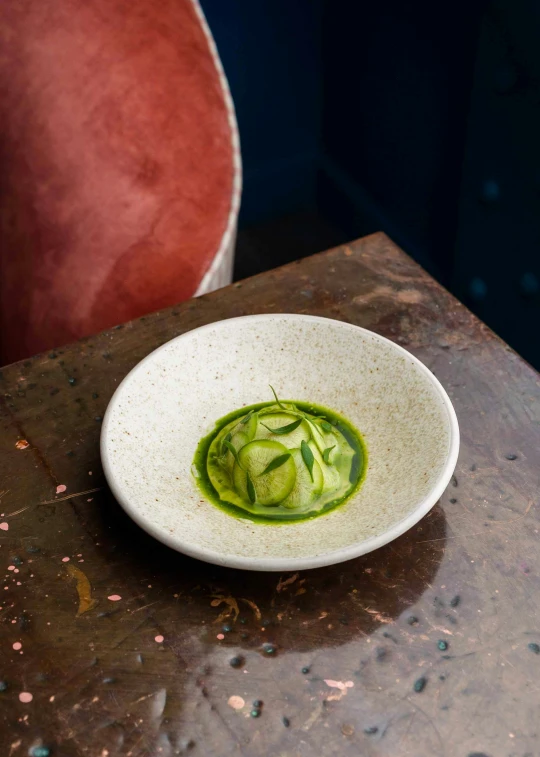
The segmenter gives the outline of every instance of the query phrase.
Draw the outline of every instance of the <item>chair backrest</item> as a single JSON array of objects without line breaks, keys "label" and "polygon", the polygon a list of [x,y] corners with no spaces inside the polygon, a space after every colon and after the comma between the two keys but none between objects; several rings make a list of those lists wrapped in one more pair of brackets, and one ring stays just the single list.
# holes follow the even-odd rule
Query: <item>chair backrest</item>
[{"label": "chair backrest", "polygon": [[0,363],[5,363],[54,347],[222,285],[230,280],[241,178],[237,128],[229,91],[211,35],[196,0],[84,0],[24,0],[20,3],[0,3]]}]

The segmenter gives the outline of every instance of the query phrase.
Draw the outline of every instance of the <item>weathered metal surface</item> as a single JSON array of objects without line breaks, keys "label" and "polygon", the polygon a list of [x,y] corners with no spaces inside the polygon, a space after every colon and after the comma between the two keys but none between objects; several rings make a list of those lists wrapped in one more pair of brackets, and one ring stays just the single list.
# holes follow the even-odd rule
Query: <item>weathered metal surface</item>
[{"label": "weathered metal surface", "polygon": [[[3,369],[0,384],[0,608],[0,753],[17,757],[43,745],[54,755],[106,757],[188,754],[298,757],[367,755],[371,757],[484,755],[516,757],[539,754],[540,574],[538,501],[540,477],[540,388],[537,374],[383,235],[375,235],[140,320],[60,350]],[[217,319],[251,313],[282,311],[310,313],[341,319],[373,329],[407,347],[436,373],[453,399],[461,425],[462,449],[454,481],[433,511],[410,532],[376,553],[330,568],[283,575],[245,573],[202,564],[166,549],[135,527],[108,494],[99,463],[99,423],[111,394],[128,370],[147,353],[175,335]]]}]

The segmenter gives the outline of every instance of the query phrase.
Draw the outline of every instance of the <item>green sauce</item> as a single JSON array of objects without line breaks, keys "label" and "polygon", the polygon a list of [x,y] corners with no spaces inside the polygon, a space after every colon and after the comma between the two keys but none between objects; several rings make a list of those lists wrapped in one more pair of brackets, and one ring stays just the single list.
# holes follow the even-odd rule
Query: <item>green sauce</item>
[{"label": "green sauce", "polygon": [[367,470],[367,453],[365,444],[359,432],[344,418],[327,408],[310,403],[279,401],[259,403],[233,412],[220,419],[213,430],[199,442],[193,462],[193,474],[200,489],[207,500],[232,516],[254,522],[276,525],[313,518],[327,513],[348,500],[361,486]]}]

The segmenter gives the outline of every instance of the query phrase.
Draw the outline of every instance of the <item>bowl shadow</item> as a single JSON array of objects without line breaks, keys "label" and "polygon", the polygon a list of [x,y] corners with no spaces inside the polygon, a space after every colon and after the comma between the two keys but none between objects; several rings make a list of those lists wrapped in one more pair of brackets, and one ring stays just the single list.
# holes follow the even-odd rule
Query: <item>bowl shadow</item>
[{"label": "bowl shadow", "polygon": [[223,634],[225,642],[241,648],[259,648],[264,643],[271,643],[281,650],[309,651],[315,648],[340,646],[359,636],[372,634],[381,624],[389,627],[395,619],[416,603],[433,582],[444,554],[446,539],[446,518],[439,503],[415,526],[394,541],[367,555],[336,565],[293,573],[254,572],[222,567],[198,561],[168,548],[148,535],[131,521],[109,492],[104,492],[100,498],[103,505],[97,512],[101,522],[99,530],[102,554],[124,578],[140,607],[157,600],[152,615],[162,628],[174,626],[180,616],[184,627],[206,625],[208,643],[216,643],[216,635]]}]

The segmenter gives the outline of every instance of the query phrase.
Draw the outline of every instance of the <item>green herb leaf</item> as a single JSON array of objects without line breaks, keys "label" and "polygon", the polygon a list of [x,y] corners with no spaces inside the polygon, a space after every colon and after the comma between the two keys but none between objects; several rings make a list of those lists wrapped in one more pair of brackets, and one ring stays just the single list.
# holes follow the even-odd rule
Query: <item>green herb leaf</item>
[{"label": "green herb leaf", "polygon": [[313,419],[306,416],[304,416],[305,419],[311,427],[316,432],[320,434],[320,430],[318,426],[319,425],[315,423]]},{"label": "green herb leaf", "polygon": [[321,427],[322,427],[324,431],[329,432],[333,431],[332,430],[332,428],[331,424],[326,421],[322,421],[321,423]]},{"label": "green herb leaf", "polygon": [[226,450],[226,442],[230,442],[232,437],[232,432],[228,432],[227,434],[222,441],[221,446],[221,454],[224,455]]},{"label": "green herb leaf", "polygon": [[226,448],[230,451],[239,467],[242,468],[241,464],[240,463],[238,453],[236,449],[232,444],[230,440],[224,439],[223,444]]},{"label": "green herb leaf", "polygon": [[271,385],[269,385],[274,395],[277,405],[283,409],[285,409],[283,405],[280,401],[274,389]]},{"label": "green herb leaf", "polygon": [[302,439],[301,446],[301,454],[305,464],[308,469],[312,482],[313,480],[313,470],[314,458],[312,450],[306,442]]},{"label": "green herb leaf", "polygon": [[249,473],[248,472],[246,473],[247,479],[247,490],[248,494],[251,504],[255,504],[256,500],[256,494],[254,486],[251,478]]},{"label": "green herb leaf", "polygon": [[291,457],[291,453],[285,453],[278,456],[272,460],[262,472],[257,476],[259,477],[268,473],[280,467]]},{"label": "green herb leaf", "polygon": [[254,413],[256,411],[252,410],[241,420],[241,423],[242,425],[246,425]]},{"label": "green herb leaf", "polygon": [[287,425],[275,428],[271,428],[265,424],[261,422],[264,427],[272,433],[278,435],[283,435],[288,434],[295,430],[302,422],[302,418],[301,418]]},{"label": "green herb leaf", "polygon": [[330,463],[329,459],[331,451],[335,448],[336,445],[333,445],[333,446],[326,448],[323,453],[323,459],[326,464],[329,465]]}]

